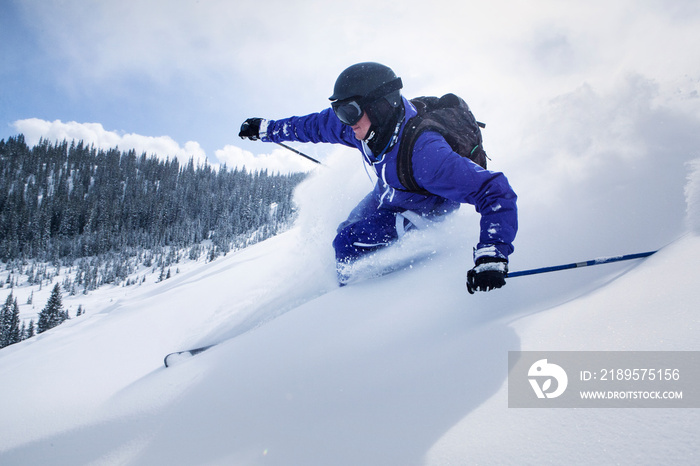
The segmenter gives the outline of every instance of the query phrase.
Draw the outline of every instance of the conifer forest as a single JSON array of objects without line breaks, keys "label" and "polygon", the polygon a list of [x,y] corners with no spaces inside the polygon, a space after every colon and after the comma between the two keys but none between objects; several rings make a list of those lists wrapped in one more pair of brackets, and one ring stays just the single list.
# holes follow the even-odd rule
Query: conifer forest
[{"label": "conifer forest", "polygon": [[[276,174],[223,167],[216,169],[208,164],[195,165],[192,159],[185,165],[174,158],[163,160],[155,156],[128,151],[98,149],[81,141],[50,142],[42,139],[36,146],[28,147],[22,134],[0,142],[0,287],[16,287],[20,276],[30,284],[51,284],[61,268],[74,270],[61,284],[63,291],[70,294],[85,293],[107,283],[131,286],[128,277],[139,266],[160,268],[162,280],[167,278],[171,266],[183,258],[212,260],[231,251],[271,237],[289,227],[294,218],[293,191],[306,174]],[[0,319],[0,331],[5,345],[17,339],[16,330],[14,304],[11,300],[4,304]]]}]

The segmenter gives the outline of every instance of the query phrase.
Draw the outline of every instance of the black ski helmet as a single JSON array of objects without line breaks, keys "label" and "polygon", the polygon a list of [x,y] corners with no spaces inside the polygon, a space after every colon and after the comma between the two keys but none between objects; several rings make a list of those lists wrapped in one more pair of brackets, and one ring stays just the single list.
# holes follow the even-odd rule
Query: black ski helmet
[{"label": "black ski helmet", "polygon": [[392,107],[398,107],[401,102],[401,93],[402,83],[391,68],[375,62],[364,62],[350,66],[339,75],[335,83],[333,95],[328,99],[332,101],[340,101],[354,97],[362,98],[364,104],[369,105],[383,96]]}]

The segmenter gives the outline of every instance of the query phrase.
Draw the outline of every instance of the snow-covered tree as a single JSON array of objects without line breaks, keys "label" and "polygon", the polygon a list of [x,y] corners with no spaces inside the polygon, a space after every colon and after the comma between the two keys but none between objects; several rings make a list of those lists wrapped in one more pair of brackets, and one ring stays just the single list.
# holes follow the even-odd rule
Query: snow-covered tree
[{"label": "snow-covered tree", "polygon": [[57,283],[54,287],[44,309],[40,312],[37,327],[37,333],[41,333],[63,323],[68,318],[68,314],[63,308],[60,285]]},{"label": "snow-covered tree", "polygon": [[19,307],[16,298],[15,299],[11,293],[7,298],[4,304],[0,310],[0,348],[16,343],[22,340],[23,335],[21,334],[20,329]]},{"label": "snow-covered tree", "polygon": [[32,337],[35,336],[35,326],[34,319],[31,319],[29,324],[26,329],[26,332],[23,339],[27,339]]}]

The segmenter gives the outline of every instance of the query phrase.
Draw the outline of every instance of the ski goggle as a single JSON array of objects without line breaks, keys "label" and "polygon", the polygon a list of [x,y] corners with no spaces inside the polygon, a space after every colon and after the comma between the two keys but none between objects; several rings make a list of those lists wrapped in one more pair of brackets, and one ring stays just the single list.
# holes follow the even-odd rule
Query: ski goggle
[{"label": "ski goggle", "polygon": [[332,102],[331,105],[335,113],[343,124],[351,126],[355,125],[361,118],[364,112],[362,108],[370,105],[382,97],[399,90],[402,88],[402,80],[398,77],[384,83],[363,97],[357,96],[344,99]]},{"label": "ski goggle", "polygon": [[355,98],[332,102],[331,105],[336,115],[343,124],[350,126],[354,126],[361,118],[364,112]]}]

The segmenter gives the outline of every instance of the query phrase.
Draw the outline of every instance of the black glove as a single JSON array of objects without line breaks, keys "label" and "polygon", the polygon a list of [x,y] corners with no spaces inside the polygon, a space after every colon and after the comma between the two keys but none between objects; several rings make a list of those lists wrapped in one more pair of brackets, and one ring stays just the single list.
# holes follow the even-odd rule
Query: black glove
[{"label": "black glove", "polygon": [[469,293],[473,295],[475,291],[489,291],[493,289],[500,288],[506,284],[505,280],[508,270],[506,259],[494,257],[480,257],[476,262],[476,266],[468,271],[466,285]]},{"label": "black glove", "polygon": [[260,137],[259,133],[262,120],[262,118],[250,118],[245,120],[240,129],[239,136],[243,139],[247,138],[254,141],[259,139]]}]

